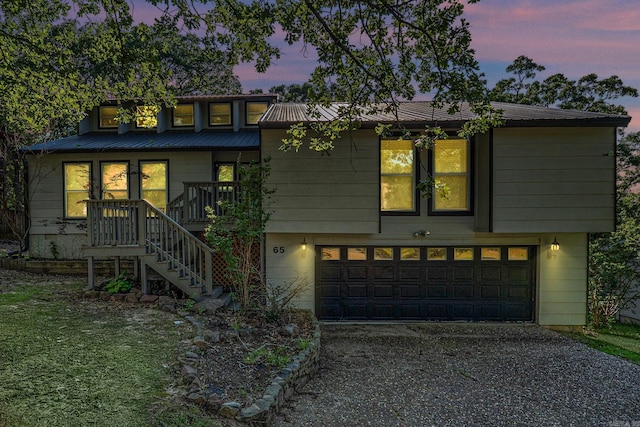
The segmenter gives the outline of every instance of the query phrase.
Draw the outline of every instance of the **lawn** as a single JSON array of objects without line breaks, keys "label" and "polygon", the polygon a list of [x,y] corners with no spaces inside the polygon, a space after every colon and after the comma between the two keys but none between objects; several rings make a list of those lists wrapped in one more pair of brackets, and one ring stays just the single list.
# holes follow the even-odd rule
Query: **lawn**
[{"label": "lawn", "polygon": [[613,324],[611,326],[582,334],[571,334],[572,337],[596,349],[628,360],[640,364],[640,325]]},{"label": "lawn", "polygon": [[178,322],[175,315],[144,307],[94,301],[84,301],[77,296],[85,283],[67,279],[44,276],[40,281],[36,280],[11,286],[0,281],[0,426],[143,426],[154,424],[155,414],[167,407],[166,391],[171,381],[172,370],[180,340],[193,335],[189,323]]}]

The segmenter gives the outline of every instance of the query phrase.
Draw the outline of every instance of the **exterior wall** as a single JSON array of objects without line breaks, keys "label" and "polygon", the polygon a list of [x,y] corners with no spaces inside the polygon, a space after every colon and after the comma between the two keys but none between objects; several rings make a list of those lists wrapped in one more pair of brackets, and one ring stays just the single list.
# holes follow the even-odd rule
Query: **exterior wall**
[{"label": "exterior wall", "polygon": [[[183,181],[211,181],[213,177],[213,164],[217,161],[237,161],[239,152],[227,152],[216,154],[206,151],[186,151],[182,152],[114,152],[63,154],[50,154],[42,156],[29,156],[29,188],[31,223],[29,247],[31,256],[37,258],[83,259],[82,247],[86,242],[86,219],[64,219],[63,184],[63,162],[91,161],[94,187],[94,195],[99,193],[100,161],[128,161],[130,170],[129,192],[131,200],[140,198],[139,178],[138,169],[140,160],[167,160],[169,165],[169,202],[183,193]],[[258,158],[258,152],[245,152],[241,157],[243,162]]]},{"label": "exterior wall", "polygon": [[615,130],[611,128],[505,128],[493,130],[493,232],[605,232],[615,230]]},{"label": "exterior wall", "polygon": [[[295,279],[305,280],[310,284],[303,296],[297,300],[298,307],[315,311],[315,292],[314,287],[316,254],[315,245],[405,245],[409,246],[474,245],[537,245],[536,303],[535,322],[541,325],[584,325],[586,321],[587,267],[586,263],[587,239],[586,234],[500,235],[483,234],[479,235],[467,234],[466,239],[462,235],[448,238],[446,232],[433,233],[423,241],[399,236],[327,234],[301,234],[269,233],[266,239],[266,273],[268,283],[280,285]],[[550,250],[551,243],[556,236],[561,245],[557,254],[552,254]],[[303,241],[307,242],[307,248],[303,249]]]},{"label": "exterior wall", "polygon": [[303,147],[299,152],[285,152],[278,150],[282,140],[288,135],[282,130],[262,130],[262,157],[271,157],[271,172],[267,186],[278,189],[272,197],[271,207],[273,214],[267,228],[268,232],[289,232],[374,233],[378,232],[379,208],[379,149],[378,138],[373,130],[358,132],[351,141],[349,135],[335,142],[336,148],[326,156]]}]

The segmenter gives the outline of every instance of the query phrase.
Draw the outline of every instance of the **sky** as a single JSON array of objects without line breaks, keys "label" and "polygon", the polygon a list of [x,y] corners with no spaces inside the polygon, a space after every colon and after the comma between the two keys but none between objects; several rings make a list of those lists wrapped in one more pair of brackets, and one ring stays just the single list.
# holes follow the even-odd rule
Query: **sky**
[{"label": "sky", "polygon": [[[552,74],[560,73],[574,80],[587,74],[596,73],[600,79],[616,75],[627,85],[640,89],[640,0],[481,0],[477,3],[466,6],[464,16],[471,25],[472,45],[477,59],[490,87],[498,80],[507,76],[505,68],[519,56],[523,54],[547,69],[537,77],[543,79]],[[284,46],[282,56],[263,74],[257,73],[250,64],[241,64],[235,68],[245,92],[254,89],[266,90],[278,84],[302,83],[307,80],[315,65],[313,56],[302,51],[301,45]],[[627,131],[640,132],[640,98],[625,97],[615,101],[625,106],[632,119]],[[136,7],[134,15],[143,16],[151,13],[153,6],[141,0],[132,0]]]},{"label": "sky", "polygon": [[[504,69],[522,54],[547,68],[537,77],[542,78],[560,72],[571,79],[577,79],[587,74],[596,73],[600,79],[616,75],[627,85],[640,89],[640,2],[636,0],[482,0],[478,3],[466,6],[464,16],[471,25],[472,47],[476,52],[476,58],[490,86],[507,75]],[[301,51],[300,46],[286,46],[281,57],[265,74],[256,73],[249,65],[238,66],[236,70],[245,91],[258,88],[266,91],[276,84],[301,83],[306,80],[314,66],[313,58]],[[640,132],[640,98],[625,97],[618,100],[633,118],[626,131]]]}]

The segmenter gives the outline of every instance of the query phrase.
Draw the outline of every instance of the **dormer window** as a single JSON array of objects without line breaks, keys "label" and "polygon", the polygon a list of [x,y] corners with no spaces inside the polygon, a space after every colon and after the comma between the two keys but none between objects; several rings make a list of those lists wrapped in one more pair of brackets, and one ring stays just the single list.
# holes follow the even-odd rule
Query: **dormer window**
[{"label": "dormer window", "polygon": [[99,109],[99,128],[118,128],[118,123],[116,119],[118,108],[115,106],[100,106]]},{"label": "dormer window", "polygon": [[173,127],[190,127],[194,126],[194,104],[177,104],[173,110]]},{"label": "dormer window", "polygon": [[231,103],[209,103],[209,126],[227,126],[232,124]]},{"label": "dormer window", "polygon": [[257,125],[259,120],[266,111],[269,105],[266,101],[263,102],[246,102],[246,125]]},{"label": "dormer window", "polygon": [[136,128],[153,128],[157,126],[157,113],[159,112],[159,108],[155,106],[136,106]]}]

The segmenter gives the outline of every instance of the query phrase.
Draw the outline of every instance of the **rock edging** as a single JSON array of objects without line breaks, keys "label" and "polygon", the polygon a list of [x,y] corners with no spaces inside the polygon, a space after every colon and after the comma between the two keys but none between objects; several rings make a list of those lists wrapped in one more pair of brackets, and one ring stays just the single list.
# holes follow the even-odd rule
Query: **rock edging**
[{"label": "rock edging", "polygon": [[[248,424],[261,424],[270,425],[277,412],[281,409],[283,405],[294,393],[298,389],[307,383],[315,374],[319,368],[321,336],[319,322],[314,318],[314,333],[308,347],[296,355],[293,359],[266,388],[262,397],[246,408],[241,408],[235,417],[237,421]],[[222,408],[235,402],[229,402],[222,405]]]}]

